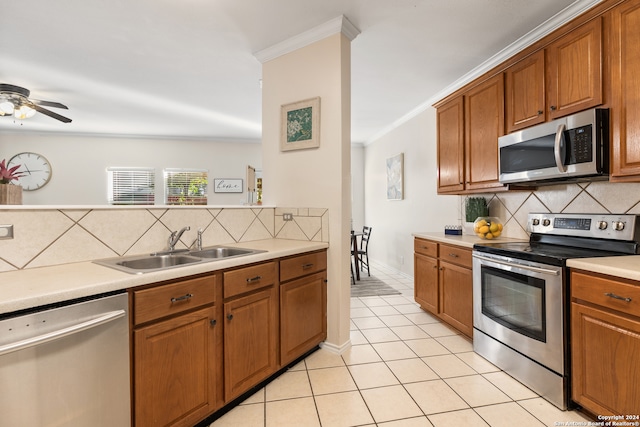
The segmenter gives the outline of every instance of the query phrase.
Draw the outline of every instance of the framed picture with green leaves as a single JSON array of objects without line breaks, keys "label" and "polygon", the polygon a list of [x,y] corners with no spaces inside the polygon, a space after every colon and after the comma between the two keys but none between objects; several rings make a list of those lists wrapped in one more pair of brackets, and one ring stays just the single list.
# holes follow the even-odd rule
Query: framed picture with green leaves
[{"label": "framed picture with green leaves", "polygon": [[313,98],[293,103],[282,105],[281,110],[281,140],[280,145],[281,151],[287,151],[320,147],[320,97]]}]

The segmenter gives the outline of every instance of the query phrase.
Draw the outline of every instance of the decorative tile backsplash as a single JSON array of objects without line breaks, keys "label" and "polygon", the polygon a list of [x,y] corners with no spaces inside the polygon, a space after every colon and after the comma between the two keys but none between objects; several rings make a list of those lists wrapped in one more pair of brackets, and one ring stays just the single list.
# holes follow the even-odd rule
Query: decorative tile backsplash
[{"label": "decorative tile backsplash", "polygon": [[[538,187],[537,191],[514,191],[502,193],[475,195],[484,197],[488,201],[490,215],[500,217],[505,225],[503,236],[528,239],[527,224],[528,214],[538,212],[567,213],[599,213],[622,214],[640,214],[640,183],[624,183],[592,182],[587,183],[555,185]],[[460,212],[460,218],[464,218],[465,197],[461,197]]]},{"label": "decorative tile backsplash", "polygon": [[[126,255],[135,255],[167,250],[169,234],[189,225],[190,230],[185,232],[175,248],[186,248],[192,245],[196,238],[198,229],[203,229],[203,245],[208,246],[275,238],[328,242],[328,215],[326,209],[310,208],[264,208],[252,206],[244,208],[213,208],[207,207],[145,208],[31,209],[10,209],[0,210],[0,224],[14,224],[14,240],[0,240],[0,271],[6,271],[83,261]],[[292,221],[283,221],[283,213],[293,213]]]}]

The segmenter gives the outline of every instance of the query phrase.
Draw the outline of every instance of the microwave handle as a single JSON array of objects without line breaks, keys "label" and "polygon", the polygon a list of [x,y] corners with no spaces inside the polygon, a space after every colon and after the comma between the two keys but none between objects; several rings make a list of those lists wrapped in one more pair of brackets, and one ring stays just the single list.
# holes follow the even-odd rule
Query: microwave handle
[{"label": "microwave handle", "polygon": [[563,163],[561,152],[561,148],[564,144],[564,132],[566,128],[565,124],[559,124],[556,132],[554,148],[554,152],[556,164],[560,172],[566,172],[567,168]]}]

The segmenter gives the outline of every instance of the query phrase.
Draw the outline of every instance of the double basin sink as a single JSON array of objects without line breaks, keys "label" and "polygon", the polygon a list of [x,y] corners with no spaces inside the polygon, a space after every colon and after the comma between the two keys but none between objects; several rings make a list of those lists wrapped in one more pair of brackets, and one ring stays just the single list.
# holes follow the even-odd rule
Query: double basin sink
[{"label": "double basin sink", "polygon": [[183,250],[168,252],[160,252],[148,255],[133,256],[112,258],[94,261],[94,263],[102,265],[133,274],[139,274],[156,271],[160,271],[172,268],[232,258],[249,255],[266,251],[250,249],[221,246],[216,246],[193,251]]}]

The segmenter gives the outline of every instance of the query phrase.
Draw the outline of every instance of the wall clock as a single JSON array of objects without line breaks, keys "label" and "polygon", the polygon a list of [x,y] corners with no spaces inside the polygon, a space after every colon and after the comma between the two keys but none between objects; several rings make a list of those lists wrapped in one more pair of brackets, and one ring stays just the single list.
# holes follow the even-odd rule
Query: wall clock
[{"label": "wall clock", "polygon": [[49,162],[45,157],[39,154],[31,152],[24,152],[14,155],[9,161],[7,167],[11,167],[17,165],[22,165],[17,171],[23,173],[22,177],[18,178],[17,183],[22,186],[23,190],[30,191],[36,190],[46,185],[51,178],[52,172],[51,164]]}]

